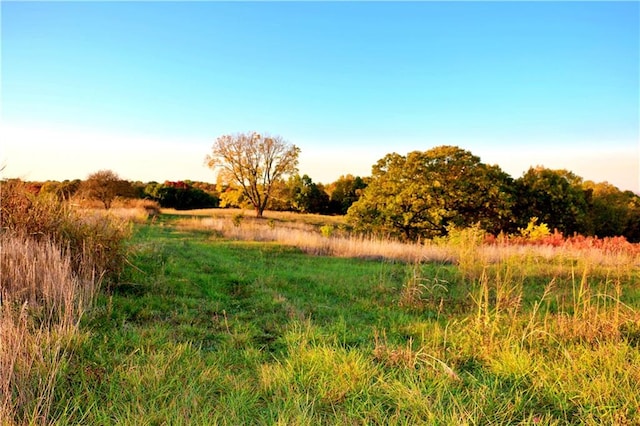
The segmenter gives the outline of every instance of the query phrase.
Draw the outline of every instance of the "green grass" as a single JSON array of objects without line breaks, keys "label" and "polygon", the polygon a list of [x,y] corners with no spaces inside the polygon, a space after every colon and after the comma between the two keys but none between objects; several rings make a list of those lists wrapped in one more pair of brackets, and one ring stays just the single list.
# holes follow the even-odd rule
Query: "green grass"
[{"label": "green grass", "polygon": [[[82,335],[75,344],[71,357],[60,373],[52,415],[58,424],[568,424],[640,422],[640,352],[640,321],[618,302],[633,304],[638,300],[637,274],[622,283],[622,298],[606,305],[594,295],[612,290],[614,277],[559,277],[545,294],[550,278],[544,274],[513,277],[509,264],[487,269],[483,278],[465,279],[455,266],[438,264],[408,265],[402,263],[312,256],[275,244],[228,241],[207,232],[179,230],[173,226],[174,219],[164,216],[153,224],[138,225],[131,243],[130,265],[118,283],[103,294],[81,324]],[[587,285],[593,295],[576,301],[576,290]]]}]

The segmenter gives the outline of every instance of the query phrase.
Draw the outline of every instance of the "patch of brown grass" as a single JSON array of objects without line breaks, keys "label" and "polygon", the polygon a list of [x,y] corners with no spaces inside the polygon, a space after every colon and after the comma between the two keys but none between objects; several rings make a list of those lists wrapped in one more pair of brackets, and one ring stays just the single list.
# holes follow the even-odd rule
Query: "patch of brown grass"
[{"label": "patch of brown grass", "polygon": [[434,261],[447,262],[451,260],[449,251],[435,245],[415,243],[411,244],[385,239],[370,237],[349,235],[339,229],[328,237],[324,235],[320,228],[302,221],[294,222],[271,222],[267,220],[257,220],[244,217],[240,220],[233,221],[231,217],[223,218],[196,218],[184,218],[178,222],[178,226],[189,229],[211,230],[231,239],[258,241],[270,241],[296,247],[310,254],[369,259],[388,259],[409,262]]},{"label": "patch of brown grass", "polygon": [[341,217],[275,212],[265,212],[265,219],[257,219],[239,209],[212,209],[181,212],[163,209],[163,213],[186,216],[178,221],[178,226],[187,229],[209,230],[231,239],[254,241],[273,242],[296,247],[310,254],[369,259],[381,259],[396,260],[411,263],[430,262],[454,263],[459,266],[464,277],[477,280],[488,265],[509,264],[516,276],[543,275],[550,278],[558,276],[569,277],[575,268],[589,265],[599,274],[630,274],[636,266],[640,265],[640,256],[637,251],[612,251],[604,247],[589,245],[518,245],[496,241],[484,241],[474,228],[457,231],[454,238],[447,237],[433,241],[408,243],[386,238],[350,234]]},{"label": "patch of brown grass", "polygon": [[47,423],[53,390],[58,371],[63,362],[68,345],[77,333],[77,324],[84,309],[91,300],[99,284],[90,270],[74,272],[70,256],[64,255],[52,241],[38,241],[4,233],[0,238],[1,251],[0,256],[1,283],[0,304],[0,412],[3,418],[21,423]]},{"label": "patch of brown grass", "polygon": [[49,418],[54,388],[71,343],[78,338],[77,325],[83,311],[93,299],[104,276],[117,274],[122,266],[125,254],[124,241],[130,229],[128,222],[105,216],[82,213],[54,197],[34,195],[20,180],[0,183],[0,194],[2,198],[0,214],[0,418],[3,424],[50,424],[53,420]]},{"label": "patch of brown grass", "polygon": [[312,225],[318,227],[325,225],[330,225],[336,227],[346,227],[346,221],[344,217],[337,215],[333,216],[315,214],[265,210],[263,219],[257,219],[254,212],[250,210],[231,208],[214,208],[206,209],[178,210],[170,208],[162,208],[160,213],[171,215],[208,218],[223,219],[230,219],[234,217],[241,217],[243,221],[254,221],[280,224],[285,223],[291,225],[294,223],[301,223],[307,225]]}]

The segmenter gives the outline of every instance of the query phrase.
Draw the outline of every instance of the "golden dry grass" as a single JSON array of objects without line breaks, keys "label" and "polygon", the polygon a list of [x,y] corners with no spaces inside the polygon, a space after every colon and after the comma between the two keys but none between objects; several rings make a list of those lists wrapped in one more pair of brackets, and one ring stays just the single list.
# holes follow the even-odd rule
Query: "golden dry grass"
[{"label": "golden dry grass", "polygon": [[191,217],[180,220],[177,226],[189,229],[200,229],[218,232],[227,238],[252,241],[273,242],[298,248],[310,254],[369,259],[389,259],[410,262],[435,261],[442,262],[448,262],[452,260],[450,250],[431,244],[408,244],[390,240],[364,236],[351,236],[339,229],[323,234],[322,229],[315,226],[305,221],[300,222],[275,222],[267,220],[257,220],[244,218],[240,221],[235,221],[230,217],[213,217],[195,218]]},{"label": "golden dry grass", "polygon": [[8,422],[20,420],[31,423],[46,423],[56,377],[69,343],[77,333],[77,325],[83,310],[91,300],[97,289],[98,283],[90,270],[75,272],[72,265],[71,257],[63,254],[55,244],[48,240],[38,241],[5,233],[0,238],[1,251],[0,256],[1,283],[0,306],[0,416]]},{"label": "golden dry grass", "polygon": [[251,210],[232,208],[215,208],[207,209],[179,210],[168,208],[162,208],[161,213],[165,214],[182,216],[216,218],[225,218],[242,217],[244,221],[254,221],[252,220],[263,221],[301,223],[319,226],[323,225],[344,226],[346,223],[344,216],[333,216],[314,214],[302,214],[293,212],[273,211],[268,210],[264,212],[263,219],[255,219],[255,212]]},{"label": "golden dry grass", "polygon": [[640,265],[640,255],[636,252],[618,252],[612,253],[597,247],[522,245],[499,243],[486,244],[477,238],[455,239],[450,238],[414,243],[406,243],[391,239],[351,234],[345,230],[343,217],[273,212],[268,212],[264,220],[242,215],[242,210],[209,209],[197,211],[181,212],[164,210],[162,212],[186,216],[178,222],[178,227],[215,231],[226,238],[251,241],[273,242],[298,248],[311,254],[356,258],[397,260],[407,262],[435,262],[454,263],[461,267],[463,274],[478,277],[484,267],[490,264],[510,263],[519,270],[519,275],[526,275],[535,269],[538,273],[542,267],[548,276],[565,275],[586,265],[596,270],[625,272]]},{"label": "golden dry grass", "polygon": [[143,207],[113,207],[109,210],[92,208],[75,208],[84,218],[113,219],[120,221],[136,223],[144,223],[151,217],[155,215],[152,210],[149,210]]},{"label": "golden dry grass", "polygon": [[126,220],[116,220],[114,216],[75,211],[70,205],[50,196],[35,196],[21,181],[1,182],[0,286],[0,424],[52,424],[49,413],[59,370],[65,362],[70,343],[79,337],[78,323],[85,308],[91,304],[105,274],[116,273],[120,270],[124,256],[124,239],[129,235],[130,225]]}]

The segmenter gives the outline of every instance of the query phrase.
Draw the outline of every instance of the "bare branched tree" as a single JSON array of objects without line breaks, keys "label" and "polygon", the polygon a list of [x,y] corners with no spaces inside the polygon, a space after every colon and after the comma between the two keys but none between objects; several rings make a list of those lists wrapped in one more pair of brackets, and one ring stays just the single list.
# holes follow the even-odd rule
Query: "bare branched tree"
[{"label": "bare branched tree", "polygon": [[219,136],[212,147],[212,153],[206,157],[206,163],[210,168],[219,170],[219,175],[223,180],[237,184],[242,189],[244,196],[248,199],[255,209],[257,217],[262,217],[274,187],[274,183],[283,177],[297,172],[298,158],[300,149],[284,140],[279,136],[262,135],[256,132]]}]

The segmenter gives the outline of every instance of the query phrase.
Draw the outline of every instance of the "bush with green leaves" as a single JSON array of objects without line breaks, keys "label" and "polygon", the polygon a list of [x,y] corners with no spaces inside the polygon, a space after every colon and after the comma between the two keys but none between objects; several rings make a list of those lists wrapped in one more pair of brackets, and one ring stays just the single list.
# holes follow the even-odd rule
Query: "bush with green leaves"
[{"label": "bush with green leaves", "polygon": [[150,183],[144,188],[145,196],[158,202],[162,208],[174,208],[180,210],[184,210],[206,208],[217,208],[221,202],[217,196],[198,188],[193,187],[191,184],[182,181],[174,182],[167,181],[163,184],[155,183]]}]

